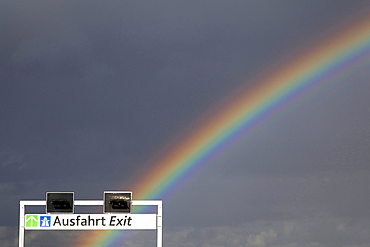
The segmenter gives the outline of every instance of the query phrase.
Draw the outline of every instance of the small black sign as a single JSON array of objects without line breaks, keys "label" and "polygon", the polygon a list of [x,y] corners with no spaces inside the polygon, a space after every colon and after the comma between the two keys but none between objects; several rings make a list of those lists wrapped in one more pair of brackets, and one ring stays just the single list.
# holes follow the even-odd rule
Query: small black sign
[{"label": "small black sign", "polygon": [[74,211],[74,192],[47,192],[46,195],[46,213],[73,213]]}]

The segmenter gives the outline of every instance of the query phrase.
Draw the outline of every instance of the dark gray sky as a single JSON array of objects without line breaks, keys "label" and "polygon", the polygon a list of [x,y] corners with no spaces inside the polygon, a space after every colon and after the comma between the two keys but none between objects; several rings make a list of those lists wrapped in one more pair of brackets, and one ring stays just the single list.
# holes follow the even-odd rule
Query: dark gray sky
[{"label": "dark gray sky", "polygon": [[[318,41],[357,16],[370,13],[370,1],[291,1],[287,0],[277,1],[131,1],[5,0],[0,2],[0,169],[0,245],[4,247],[17,246],[18,228],[18,201],[28,199],[44,199],[46,191],[74,191],[76,199],[102,199],[104,190],[130,189],[129,181],[140,171],[145,170],[159,153],[165,153],[170,143],[179,138],[195,123],[240,88],[253,84],[252,78],[264,73],[280,61]],[[341,246],[362,247],[370,245],[370,96],[370,63],[365,61],[334,82],[332,87],[300,98],[250,134],[242,137],[164,200],[164,246],[246,246],[250,247]],[[32,232],[26,234],[27,246],[71,246],[79,232],[45,233]],[[146,236],[128,241],[128,246],[146,245]]]}]

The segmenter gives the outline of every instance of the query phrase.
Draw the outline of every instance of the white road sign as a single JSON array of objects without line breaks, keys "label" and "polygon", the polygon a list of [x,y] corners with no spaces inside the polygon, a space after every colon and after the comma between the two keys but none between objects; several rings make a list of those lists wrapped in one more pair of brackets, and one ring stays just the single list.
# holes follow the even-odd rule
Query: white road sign
[{"label": "white road sign", "polygon": [[157,229],[157,214],[26,214],[24,219],[25,219],[24,225],[26,230],[99,230],[140,229]]}]

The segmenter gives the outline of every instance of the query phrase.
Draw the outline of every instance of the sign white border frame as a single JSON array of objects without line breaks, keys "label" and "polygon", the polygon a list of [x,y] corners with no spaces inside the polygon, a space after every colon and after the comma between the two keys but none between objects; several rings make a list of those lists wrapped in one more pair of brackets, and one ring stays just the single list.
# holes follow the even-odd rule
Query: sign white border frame
[{"label": "sign white border frame", "polygon": [[[157,206],[157,224],[156,228],[157,234],[157,247],[162,247],[162,236],[163,238],[162,229],[162,200],[132,200],[132,206]],[[19,247],[24,247],[25,233],[25,212],[26,206],[46,206],[46,201],[39,201],[33,200],[35,201],[20,201],[19,220]],[[74,200],[74,206],[104,206],[104,200]]]}]

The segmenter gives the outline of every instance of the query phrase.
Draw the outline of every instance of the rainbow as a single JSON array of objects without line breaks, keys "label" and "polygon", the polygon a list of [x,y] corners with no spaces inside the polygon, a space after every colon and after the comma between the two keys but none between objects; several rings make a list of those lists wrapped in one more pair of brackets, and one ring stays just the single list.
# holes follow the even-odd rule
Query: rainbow
[{"label": "rainbow", "polygon": [[[264,122],[269,116],[298,98],[303,94],[311,93],[315,90],[321,90],[330,83],[335,84],[336,78],[352,72],[370,59],[370,16],[362,16],[319,42],[311,47],[292,56],[280,66],[273,69],[271,73],[254,81],[253,87],[249,87],[234,95],[234,99],[229,103],[219,108],[212,114],[199,123],[195,129],[189,132],[187,137],[158,158],[150,165],[151,169],[143,174],[141,179],[132,189],[134,198],[141,199],[162,199],[168,195],[191,176],[207,164],[213,157],[233,143],[240,137],[250,133],[252,129]],[[123,232],[107,231],[89,234],[89,240],[80,239],[75,245],[82,246],[118,246]]]}]

